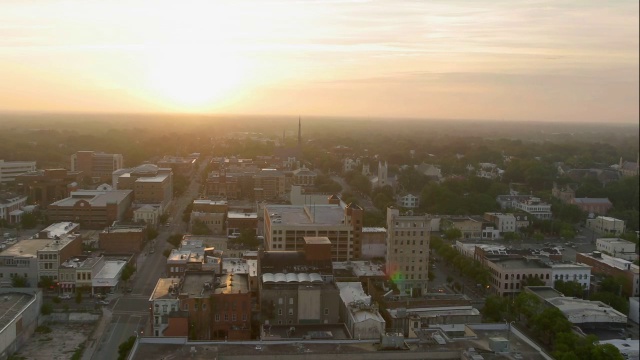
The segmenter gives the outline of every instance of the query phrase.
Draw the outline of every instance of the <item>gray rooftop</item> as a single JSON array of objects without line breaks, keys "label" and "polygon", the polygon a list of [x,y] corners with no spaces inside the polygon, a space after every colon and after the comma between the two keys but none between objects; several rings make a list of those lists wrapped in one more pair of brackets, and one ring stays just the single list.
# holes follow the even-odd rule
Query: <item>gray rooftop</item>
[{"label": "gray rooftop", "polygon": [[93,206],[97,206],[102,207],[109,203],[120,203],[134,191],[130,190],[112,190],[114,191],[91,193],[83,193],[75,194],[70,197],[60,200],[51,204],[51,206],[68,207],[72,207],[80,200],[86,200]]},{"label": "gray rooftop", "polygon": [[[328,225],[330,226],[343,225],[344,217],[344,210],[339,205],[329,204],[321,205],[306,205],[302,206],[284,205],[269,205],[265,207],[266,211],[270,214],[271,219],[278,217],[281,219],[281,224],[290,226],[301,225]],[[277,222],[273,225],[279,225]]]}]

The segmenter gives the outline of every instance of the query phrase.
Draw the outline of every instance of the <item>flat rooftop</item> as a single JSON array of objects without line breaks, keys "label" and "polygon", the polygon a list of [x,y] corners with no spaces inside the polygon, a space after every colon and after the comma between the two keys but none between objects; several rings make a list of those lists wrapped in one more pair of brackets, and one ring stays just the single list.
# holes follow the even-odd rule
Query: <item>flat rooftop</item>
[{"label": "flat rooftop", "polygon": [[209,297],[213,291],[211,287],[208,288],[204,286],[209,283],[212,287],[214,284],[214,272],[187,272],[184,277],[182,288],[180,290],[180,294],[186,294],[190,297]]},{"label": "flat rooftop", "polygon": [[135,182],[142,183],[147,183],[162,182],[166,180],[169,176],[169,174],[156,174],[158,175],[148,177],[146,176],[137,178]]},{"label": "flat rooftop", "polygon": [[380,276],[384,277],[385,275],[383,268],[383,265],[374,264],[368,261],[349,261],[345,262],[333,262],[333,266],[334,272],[337,270],[343,270],[343,272],[349,272],[355,276]]},{"label": "flat rooftop", "polygon": [[523,259],[502,259],[494,262],[497,266],[501,266],[505,268],[512,269],[540,269],[549,268],[544,264],[536,259],[529,260]]},{"label": "flat rooftop", "polygon": [[173,284],[177,283],[177,280],[173,278],[160,278],[157,283],[149,299],[151,301],[158,299],[163,299],[174,298],[176,297],[170,294],[169,289]]},{"label": "flat rooftop", "polygon": [[37,251],[42,249],[48,244],[55,240],[49,239],[28,239],[26,240],[22,240],[18,242],[14,245],[0,252],[0,256],[13,257],[37,257]]},{"label": "flat rooftop", "polygon": [[112,191],[104,192],[96,194],[85,193],[72,194],[72,196],[53,203],[50,205],[64,207],[73,207],[80,200],[85,200],[91,204],[91,206],[97,206],[101,207],[106,206],[107,203],[120,203],[134,191],[130,190],[114,190]]},{"label": "flat rooftop", "polygon": [[118,260],[113,261],[109,260],[105,262],[103,267],[93,279],[114,279],[122,270],[126,264],[126,261]]},{"label": "flat rooftop", "polygon": [[33,300],[34,296],[25,293],[13,292],[8,292],[6,293],[0,293],[0,297],[2,297],[4,301],[0,301],[0,329],[2,329],[6,326]]},{"label": "flat rooftop", "polygon": [[104,230],[103,233],[123,233],[140,232],[144,231],[144,228],[139,226],[122,227],[118,226],[120,227],[110,227]]},{"label": "flat rooftop", "polygon": [[387,231],[387,229],[383,227],[363,227],[362,229],[362,233],[386,233]]},{"label": "flat rooftop", "polygon": [[[320,205],[306,205],[302,206],[286,205],[267,205],[265,209],[269,214],[272,226],[277,226],[281,225],[288,226],[298,226],[311,225],[316,226],[320,225],[339,226],[348,226],[343,223],[344,219],[344,211],[340,205],[330,204],[324,204]],[[273,222],[274,218],[280,218],[281,222],[277,223]]]},{"label": "flat rooftop", "polygon": [[224,274],[219,277],[220,282],[214,290],[214,294],[231,294],[240,293],[244,294],[249,292],[248,278],[246,274]]},{"label": "flat rooftop", "polygon": [[41,231],[42,232],[48,232],[48,237],[53,238],[56,236],[60,237],[78,228],[80,224],[69,222],[60,222],[51,225]]},{"label": "flat rooftop", "polygon": [[257,213],[245,213],[233,212],[229,212],[227,215],[228,218],[233,219],[257,219]]}]

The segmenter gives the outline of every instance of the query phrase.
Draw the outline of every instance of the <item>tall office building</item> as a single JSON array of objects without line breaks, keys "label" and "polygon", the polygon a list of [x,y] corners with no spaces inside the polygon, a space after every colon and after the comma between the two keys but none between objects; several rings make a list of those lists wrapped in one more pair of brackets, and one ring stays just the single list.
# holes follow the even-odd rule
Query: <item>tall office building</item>
[{"label": "tall office building", "polygon": [[387,239],[386,272],[397,286],[401,293],[406,294],[420,295],[427,292],[429,265],[430,219],[429,215],[401,215],[399,209],[387,208]]},{"label": "tall office building", "polygon": [[112,173],[116,170],[123,168],[123,154],[109,154],[100,152],[88,151],[79,151],[71,155],[71,171],[82,171],[84,175],[89,177],[96,181],[110,181],[112,177]]}]

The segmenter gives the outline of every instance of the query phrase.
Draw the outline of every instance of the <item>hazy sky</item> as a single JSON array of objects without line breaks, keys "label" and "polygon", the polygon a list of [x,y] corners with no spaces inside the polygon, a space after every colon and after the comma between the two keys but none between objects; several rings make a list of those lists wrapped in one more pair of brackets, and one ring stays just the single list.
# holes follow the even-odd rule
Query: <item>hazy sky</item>
[{"label": "hazy sky", "polygon": [[639,1],[551,0],[547,1],[431,0],[348,1],[332,0],[235,0],[231,1],[93,0],[1,0],[0,5],[0,110],[128,112],[189,112],[437,118],[612,121],[639,122]]}]

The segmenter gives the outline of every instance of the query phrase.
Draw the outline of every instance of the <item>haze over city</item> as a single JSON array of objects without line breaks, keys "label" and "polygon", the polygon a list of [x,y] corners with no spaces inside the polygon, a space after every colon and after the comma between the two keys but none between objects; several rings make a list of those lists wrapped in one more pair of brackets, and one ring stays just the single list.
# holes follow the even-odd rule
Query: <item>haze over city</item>
[{"label": "haze over city", "polygon": [[639,22],[637,1],[337,1],[142,1],[111,1],[7,0],[0,7],[0,111],[135,113],[272,114],[367,117],[612,122],[638,122],[638,80]]}]

